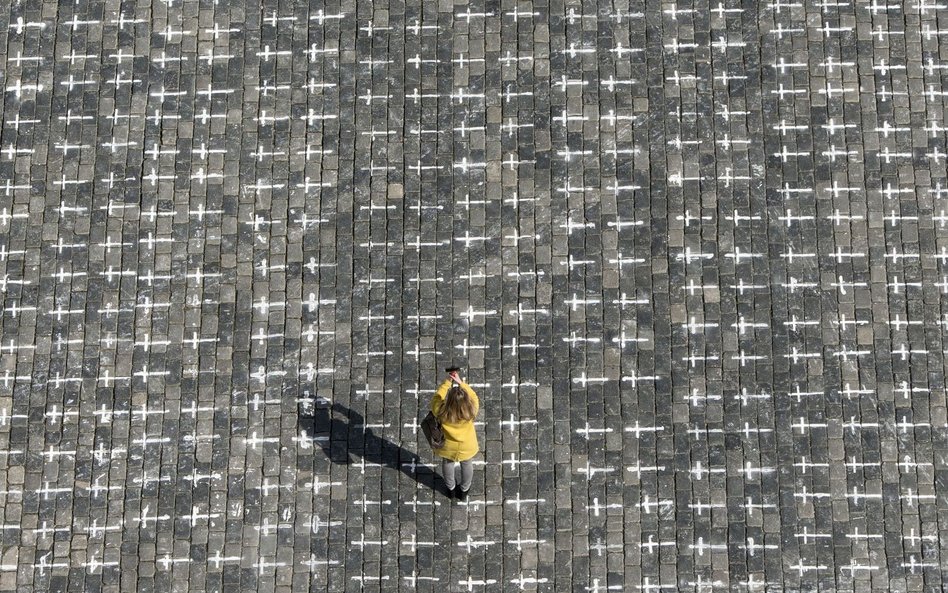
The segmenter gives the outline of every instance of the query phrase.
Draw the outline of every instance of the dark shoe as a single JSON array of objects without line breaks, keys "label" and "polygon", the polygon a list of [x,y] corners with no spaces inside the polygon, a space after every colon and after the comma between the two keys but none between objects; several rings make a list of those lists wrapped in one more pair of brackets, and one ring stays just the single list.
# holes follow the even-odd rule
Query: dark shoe
[{"label": "dark shoe", "polygon": [[448,489],[445,485],[445,493],[448,499],[454,499],[457,491],[458,487],[452,488],[454,489]]},{"label": "dark shoe", "polygon": [[466,501],[467,495],[467,491],[462,490],[460,486],[455,487],[455,496],[458,501],[462,502]]}]

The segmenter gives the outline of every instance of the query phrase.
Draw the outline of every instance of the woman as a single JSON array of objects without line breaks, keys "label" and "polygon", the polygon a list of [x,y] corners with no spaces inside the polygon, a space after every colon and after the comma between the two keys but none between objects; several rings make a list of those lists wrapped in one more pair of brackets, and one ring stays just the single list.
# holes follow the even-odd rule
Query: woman
[{"label": "woman", "polygon": [[[441,423],[446,442],[442,448],[435,450],[436,454],[442,457],[442,470],[449,497],[453,496],[460,501],[465,501],[473,479],[473,457],[480,451],[473,421],[479,410],[479,400],[474,390],[460,379],[457,371],[451,371],[447,379],[440,385],[431,401],[431,410]],[[461,469],[461,483],[456,485],[456,469],[459,464]]]}]

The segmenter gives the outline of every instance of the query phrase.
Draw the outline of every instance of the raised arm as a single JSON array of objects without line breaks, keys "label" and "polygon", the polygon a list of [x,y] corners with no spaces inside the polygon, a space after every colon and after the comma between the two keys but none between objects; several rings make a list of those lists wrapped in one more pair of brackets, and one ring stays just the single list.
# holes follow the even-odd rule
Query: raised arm
[{"label": "raised arm", "polygon": [[451,379],[446,379],[438,388],[432,398],[430,408],[432,412],[436,413],[438,408],[445,399],[452,383]]},{"label": "raised arm", "polygon": [[473,402],[475,407],[475,417],[479,410],[479,399],[475,391],[465,382],[461,381],[459,384],[466,392]]}]

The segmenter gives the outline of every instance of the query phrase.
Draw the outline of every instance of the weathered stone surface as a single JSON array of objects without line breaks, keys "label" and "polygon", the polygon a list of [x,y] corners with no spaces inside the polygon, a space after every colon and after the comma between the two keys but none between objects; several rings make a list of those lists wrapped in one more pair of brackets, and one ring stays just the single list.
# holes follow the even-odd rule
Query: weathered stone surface
[{"label": "weathered stone surface", "polygon": [[[946,223],[944,5],[928,2],[616,3],[432,2],[13,2],[0,11],[3,98],[0,163],[0,591],[122,591],[940,591],[945,585],[946,421],[943,300],[948,290]],[[417,429],[444,366],[459,364],[482,398],[474,486],[466,505],[446,498],[438,464]]]}]

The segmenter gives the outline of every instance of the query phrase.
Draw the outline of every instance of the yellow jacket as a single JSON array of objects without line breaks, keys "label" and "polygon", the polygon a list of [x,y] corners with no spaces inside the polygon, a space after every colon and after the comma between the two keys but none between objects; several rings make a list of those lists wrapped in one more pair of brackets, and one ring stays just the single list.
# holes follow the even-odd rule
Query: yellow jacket
[{"label": "yellow jacket", "polygon": [[[434,450],[435,454],[453,461],[464,461],[470,459],[479,452],[479,446],[475,430],[473,419],[457,423],[449,423],[441,422],[445,437],[445,445],[440,449]],[[439,386],[431,401],[431,410],[437,417],[452,383],[449,378]],[[475,409],[475,418],[479,410],[479,400],[473,389],[465,383],[460,383],[461,387],[466,390],[468,395],[473,401]]]}]

